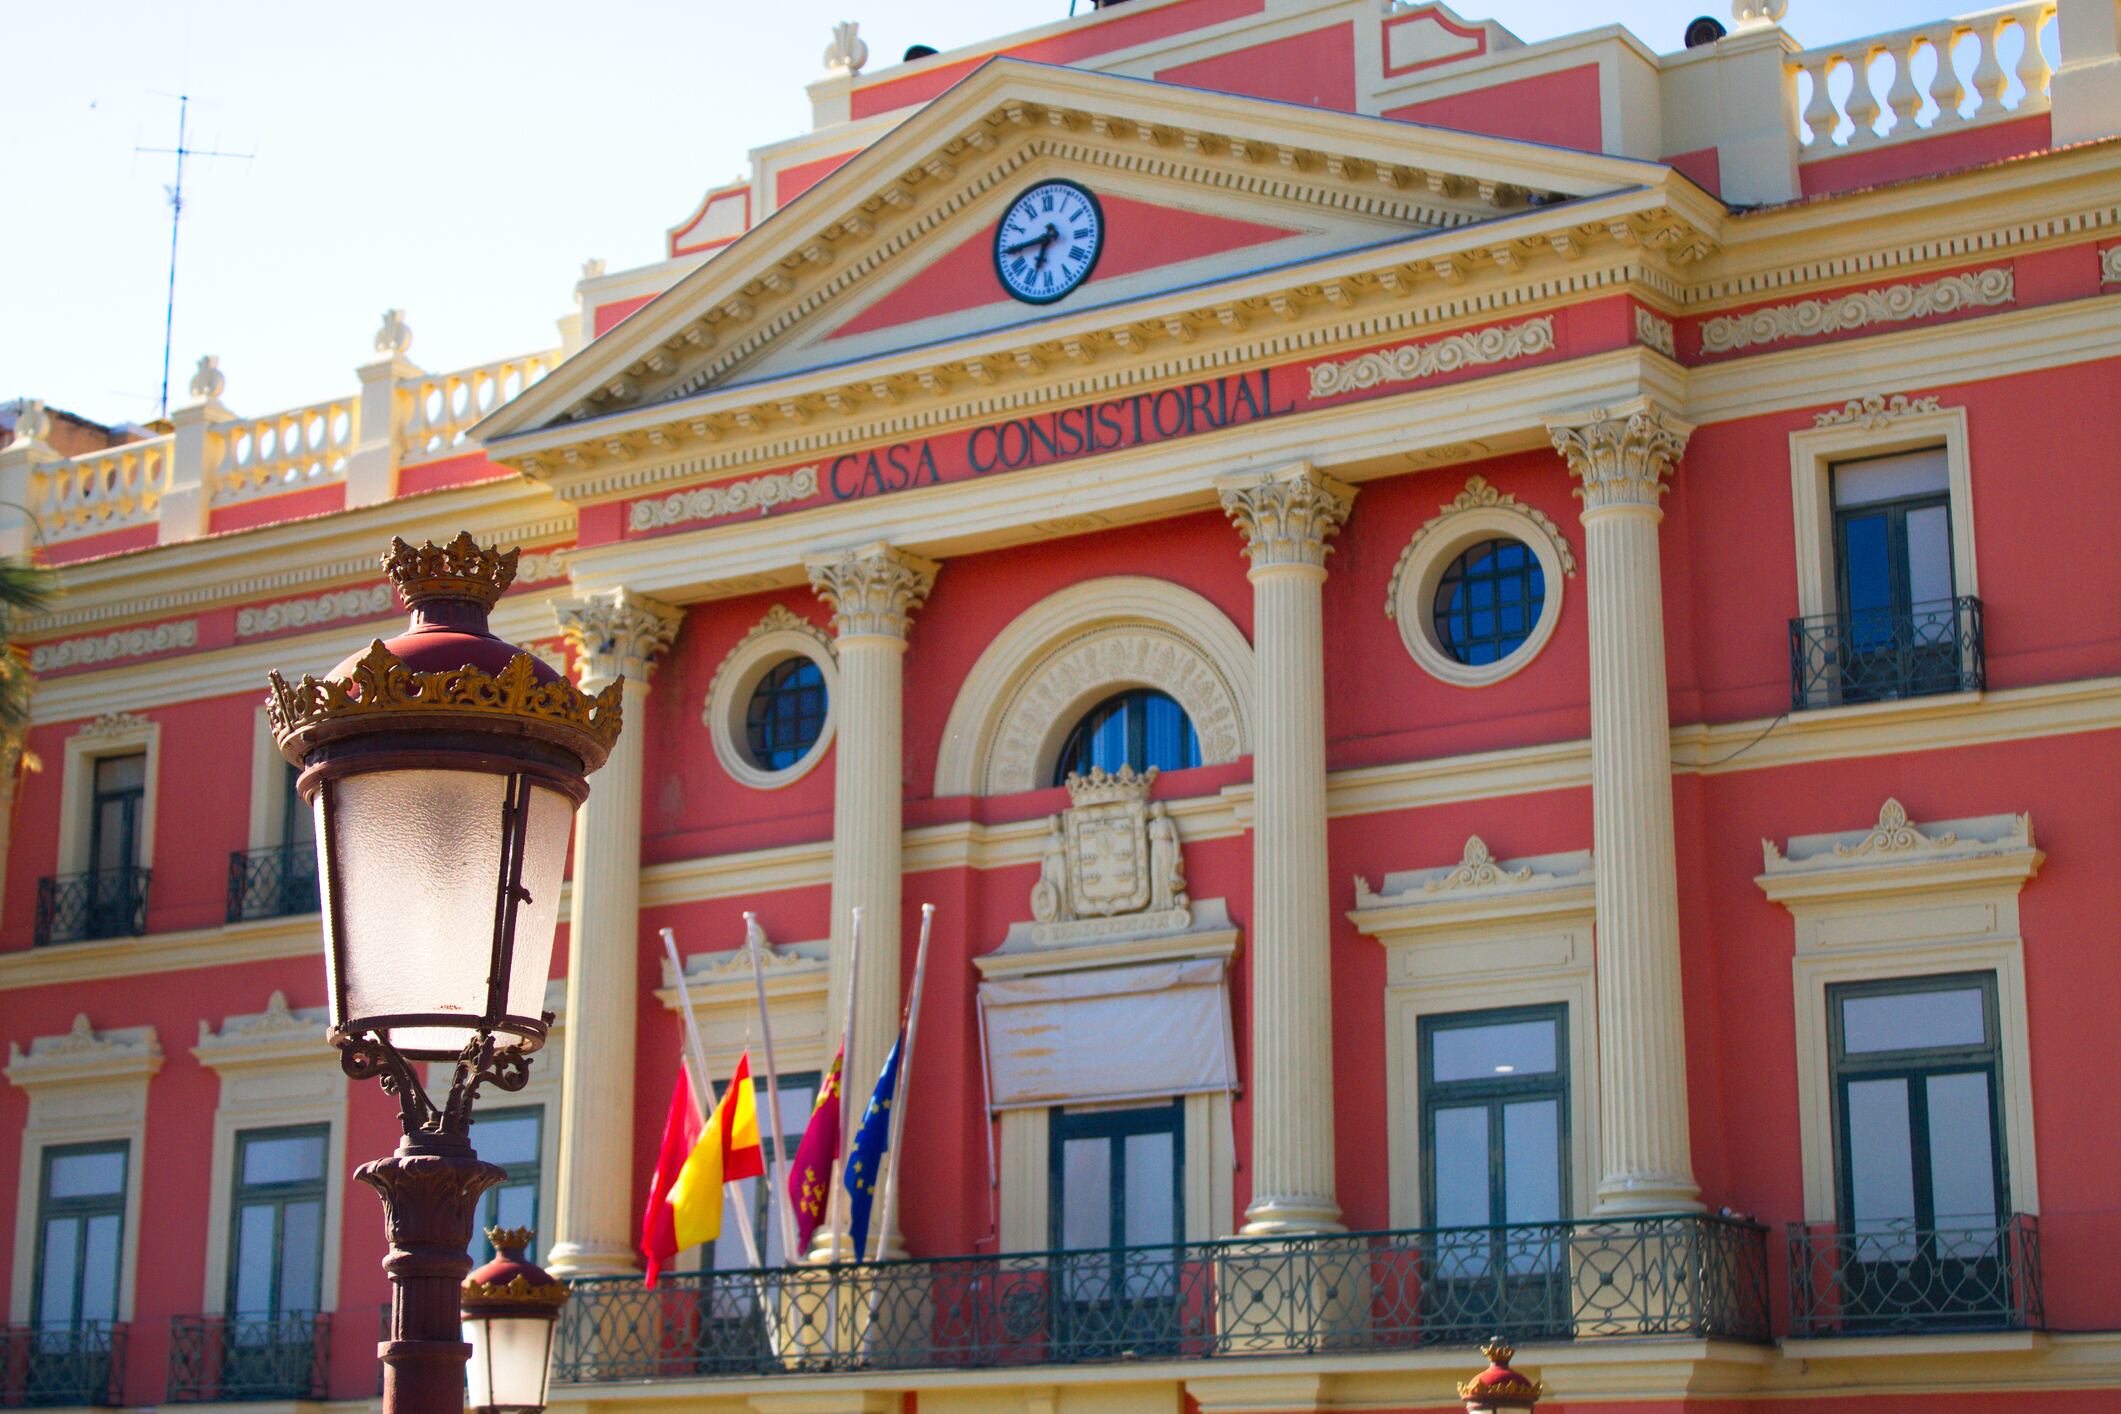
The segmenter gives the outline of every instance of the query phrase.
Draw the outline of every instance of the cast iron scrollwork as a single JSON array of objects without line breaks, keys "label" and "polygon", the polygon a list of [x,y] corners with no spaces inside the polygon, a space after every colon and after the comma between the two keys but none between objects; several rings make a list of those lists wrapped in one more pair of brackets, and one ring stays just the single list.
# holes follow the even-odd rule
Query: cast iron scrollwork
[{"label": "cast iron scrollwork", "polygon": [[464,1139],[469,1133],[473,1106],[479,1090],[488,1084],[508,1094],[522,1090],[529,1080],[529,1057],[521,1046],[498,1047],[491,1032],[482,1031],[471,1038],[455,1060],[449,1093],[440,1107],[434,1103],[410,1062],[378,1032],[349,1033],[333,1027],[329,1039],[340,1051],[342,1071],[354,1080],[376,1079],[384,1091],[399,1100],[403,1130],[408,1138],[425,1136]]}]

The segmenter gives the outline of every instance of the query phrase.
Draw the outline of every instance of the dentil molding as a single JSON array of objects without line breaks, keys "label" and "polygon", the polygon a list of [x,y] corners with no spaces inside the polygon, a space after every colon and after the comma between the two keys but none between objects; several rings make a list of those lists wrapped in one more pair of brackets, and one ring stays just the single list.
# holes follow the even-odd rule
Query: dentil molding
[{"label": "dentil molding", "polygon": [[2014,272],[2006,267],[1950,275],[1935,280],[1878,287],[1827,299],[1812,299],[1760,308],[1740,315],[1716,316],[1701,325],[1702,350],[1707,353],[1728,352],[1758,345],[1862,329],[1870,325],[1927,318],[1971,308],[2003,305],[2015,301]]}]

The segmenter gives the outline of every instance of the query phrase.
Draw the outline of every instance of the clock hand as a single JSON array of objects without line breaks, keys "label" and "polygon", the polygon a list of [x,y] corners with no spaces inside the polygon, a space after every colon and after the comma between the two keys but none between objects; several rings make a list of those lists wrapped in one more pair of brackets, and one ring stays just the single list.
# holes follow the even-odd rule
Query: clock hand
[{"label": "clock hand", "polygon": [[1037,269],[1042,269],[1052,244],[1058,239],[1059,233],[1056,227],[1049,223],[1044,234],[1036,243],[1039,247],[1039,252],[1033,266]]}]

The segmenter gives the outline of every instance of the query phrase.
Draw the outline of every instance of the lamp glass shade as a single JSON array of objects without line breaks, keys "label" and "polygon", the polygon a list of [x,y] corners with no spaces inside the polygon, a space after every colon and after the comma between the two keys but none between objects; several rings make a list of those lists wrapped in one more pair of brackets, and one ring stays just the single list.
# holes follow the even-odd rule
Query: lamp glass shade
[{"label": "lamp glass shade", "polygon": [[464,1340],[472,1347],[467,1372],[467,1406],[474,1411],[530,1411],[544,1408],[556,1320],[551,1310],[523,1310],[508,1313],[492,1312],[465,1316],[463,1323]]},{"label": "lamp glass shade", "polygon": [[[526,776],[440,766],[355,772],[330,781],[314,797],[335,1024],[351,1032],[377,1030],[403,1055],[433,1058],[453,1056],[476,1034],[510,1018],[539,1037],[574,801]],[[519,849],[513,848],[510,794],[527,801]],[[502,1046],[525,1044],[526,1035],[504,1028],[494,1038]]]}]

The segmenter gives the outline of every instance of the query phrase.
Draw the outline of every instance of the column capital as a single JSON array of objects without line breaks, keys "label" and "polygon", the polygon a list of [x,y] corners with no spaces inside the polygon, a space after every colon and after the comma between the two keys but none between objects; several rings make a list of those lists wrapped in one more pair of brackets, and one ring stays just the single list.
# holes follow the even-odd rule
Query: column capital
[{"label": "column capital", "polygon": [[1576,491],[1586,513],[1611,507],[1635,506],[1655,509],[1667,488],[1666,481],[1695,429],[1646,396],[1607,408],[1583,409],[1546,416],[1544,420],[1553,443],[1581,484]]},{"label": "column capital", "polygon": [[604,596],[554,605],[560,631],[576,652],[581,686],[587,691],[622,676],[645,685],[657,657],[671,645],[682,619],[681,610],[623,589]]},{"label": "column capital", "polygon": [[1355,489],[1303,462],[1272,471],[1246,473],[1220,478],[1215,483],[1224,510],[1245,540],[1245,549],[1255,572],[1272,567],[1299,566],[1322,569],[1330,547],[1326,540],[1338,532],[1350,514]]},{"label": "column capital", "polygon": [[838,640],[869,636],[903,639],[908,631],[912,611],[927,601],[940,566],[935,562],[879,541],[833,553],[806,557],[805,565],[813,591],[833,609],[832,626]]}]

